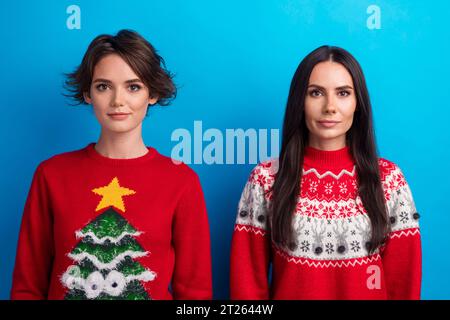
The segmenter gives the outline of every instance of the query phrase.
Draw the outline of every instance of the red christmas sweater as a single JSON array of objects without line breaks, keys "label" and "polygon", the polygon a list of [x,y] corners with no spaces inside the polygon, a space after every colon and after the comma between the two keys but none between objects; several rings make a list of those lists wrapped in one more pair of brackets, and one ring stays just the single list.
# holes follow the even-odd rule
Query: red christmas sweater
[{"label": "red christmas sweater", "polygon": [[83,149],[55,156],[41,163],[36,170],[25,207],[19,237],[11,294],[11,299],[212,299],[212,285],[209,226],[203,194],[197,175],[185,164],[176,164],[169,158],[161,155],[153,148],[149,147],[146,156],[130,159],[113,159],[102,156],[94,149],[94,143]]},{"label": "red christmas sweater", "polygon": [[[370,255],[365,247],[370,238],[370,221],[357,191],[357,181],[354,162],[347,147],[336,151],[322,151],[308,146],[305,151],[301,191],[293,221],[296,241],[287,247],[280,247],[271,242],[270,221],[267,214],[272,197],[270,192],[278,166],[277,159],[258,164],[252,172],[241,196],[231,247],[231,258],[230,281],[232,299],[420,299],[421,281],[421,244],[418,221],[419,217],[409,188],[399,167],[387,160],[379,158],[381,178],[391,226],[391,231],[383,247]],[[270,264],[272,264],[271,284],[268,279]]]}]

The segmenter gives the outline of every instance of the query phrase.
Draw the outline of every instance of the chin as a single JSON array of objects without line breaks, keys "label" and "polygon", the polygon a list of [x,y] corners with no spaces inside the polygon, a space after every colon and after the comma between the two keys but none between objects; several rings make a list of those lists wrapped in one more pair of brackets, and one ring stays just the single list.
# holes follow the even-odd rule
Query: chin
[{"label": "chin", "polygon": [[118,133],[123,133],[127,132],[132,131],[135,127],[131,125],[121,124],[117,124],[115,125],[105,125],[104,128],[111,132]]},{"label": "chin", "polygon": [[341,136],[342,134],[343,133],[333,132],[325,132],[327,133],[320,132],[315,135],[321,139],[325,140],[334,139]]}]

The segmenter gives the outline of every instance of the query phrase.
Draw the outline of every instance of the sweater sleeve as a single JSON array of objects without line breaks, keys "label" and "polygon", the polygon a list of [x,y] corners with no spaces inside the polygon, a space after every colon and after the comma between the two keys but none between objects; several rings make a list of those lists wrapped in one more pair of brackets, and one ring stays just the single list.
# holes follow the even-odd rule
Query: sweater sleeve
[{"label": "sweater sleeve", "polygon": [[420,299],[422,267],[421,246],[421,240],[418,220],[419,216],[409,187],[401,170],[397,167],[389,178],[390,190],[387,201],[389,220],[391,224],[391,231],[385,245],[381,250],[381,254],[388,296],[388,299]]},{"label": "sweater sleeve", "polygon": [[53,234],[52,226],[53,222],[49,200],[47,186],[43,171],[42,163],[37,169],[34,175],[31,186],[25,206],[23,214],[18,243],[11,292],[11,299],[29,300],[40,299],[47,299],[49,285],[54,253]]},{"label": "sweater sleeve", "polygon": [[238,213],[232,238],[230,264],[230,295],[232,300],[248,300],[269,299],[269,284],[268,277],[270,261],[270,234],[267,219],[267,202],[265,196],[264,184],[265,176],[257,166],[252,172],[249,179],[244,188],[238,206]]},{"label": "sweater sleeve", "polygon": [[195,178],[185,190],[181,197],[175,213],[172,230],[173,234],[172,236],[175,255],[175,263],[174,272],[172,280],[172,287],[174,299],[181,300],[212,299],[212,276],[211,265],[210,234],[206,206],[202,189],[197,174]]}]

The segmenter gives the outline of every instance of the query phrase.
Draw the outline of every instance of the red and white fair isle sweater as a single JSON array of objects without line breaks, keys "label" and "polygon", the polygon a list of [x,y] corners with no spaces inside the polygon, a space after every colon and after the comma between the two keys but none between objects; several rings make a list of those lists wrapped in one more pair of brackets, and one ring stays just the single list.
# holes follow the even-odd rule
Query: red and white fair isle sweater
[{"label": "red and white fair isle sweater", "polygon": [[160,154],[149,146],[147,155],[131,159],[113,159],[102,156],[94,149],[94,143],[83,149],[55,156],[41,163],[36,171],[25,207],[19,239],[11,293],[13,299],[212,299],[212,285],[209,228],[204,196],[197,175],[186,165],[173,163],[171,159]]},{"label": "red and white fair isle sweater", "polygon": [[[365,245],[370,239],[370,222],[357,191],[357,182],[354,162],[348,147],[334,151],[324,151],[308,147],[305,151],[303,173],[301,181],[301,192],[293,221],[297,241],[288,247],[278,247],[271,241],[270,224],[267,213],[271,198],[270,190],[273,184],[278,164],[277,160],[266,161],[254,168],[241,196],[231,250],[231,299],[420,299],[421,281],[421,244],[417,213],[410,189],[399,167],[387,160],[380,158],[379,163],[383,188],[391,225],[391,231],[384,247],[369,255]],[[268,278],[270,262],[272,265],[272,279],[270,285]]]}]

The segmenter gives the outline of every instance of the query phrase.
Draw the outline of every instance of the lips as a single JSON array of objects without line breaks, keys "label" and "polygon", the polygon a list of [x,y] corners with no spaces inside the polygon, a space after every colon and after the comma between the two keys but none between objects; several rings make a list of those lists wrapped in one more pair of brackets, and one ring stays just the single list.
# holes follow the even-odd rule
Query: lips
[{"label": "lips", "polygon": [[107,115],[114,120],[124,120],[131,114],[129,113],[111,113]]},{"label": "lips", "polygon": [[336,126],[336,125],[341,122],[339,121],[328,120],[324,120],[322,121],[318,121],[319,124],[324,127],[329,128]]}]

